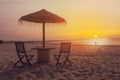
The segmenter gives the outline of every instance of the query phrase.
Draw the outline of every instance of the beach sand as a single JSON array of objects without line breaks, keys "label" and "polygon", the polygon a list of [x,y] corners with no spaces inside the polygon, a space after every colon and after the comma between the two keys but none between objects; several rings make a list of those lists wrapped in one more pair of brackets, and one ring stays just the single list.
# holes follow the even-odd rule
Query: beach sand
[{"label": "beach sand", "polygon": [[55,63],[56,61],[53,56],[53,54],[58,52],[59,50],[59,44],[47,44],[48,47],[56,47],[56,49],[51,51],[51,62],[47,64],[43,64],[37,63],[37,55],[36,51],[30,49],[33,47],[39,46],[38,43],[25,43],[25,47],[27,51],[27,53],[34,54],[35,56],[32,61],[32,67],[28,66],[26,66],[23,68],[18,68],[20,67],[13,68],[14,63],[18,60],[18,58],[16,52],[14,43],[6,43],[4,44],[0,44],[0,80],[120,80],[120,47],[116,47],[110,46],[111,47],[105,46],[78,46],[72,45],[70,60],[71,60],[73,65],[71,66],[65,65],[67,66],[61,67],[55,67]]}]

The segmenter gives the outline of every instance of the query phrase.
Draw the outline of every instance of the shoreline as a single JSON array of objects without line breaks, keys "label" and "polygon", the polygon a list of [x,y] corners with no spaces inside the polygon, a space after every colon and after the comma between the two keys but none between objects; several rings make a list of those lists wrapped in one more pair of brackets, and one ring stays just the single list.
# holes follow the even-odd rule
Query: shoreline
[{"label": "shoreline", "polygon": [[[74,43],[71,45],[76,46],[90,46],[94,47],[92,46],[97,47],[120,47],[120,45],[92,45],[82,44],[84,45],[78,44],[74,44]],[[30,43],[37,43],[35,44],[39,43],[42,44],[42,41],[23,41],[21,42]],[[53,42],[46,41],[47,44],[53,44],[57,45],[58,44],[59,45],[61,41]],[[13,43],[17,42],[15,41],[5,41],[1,44]]]}]

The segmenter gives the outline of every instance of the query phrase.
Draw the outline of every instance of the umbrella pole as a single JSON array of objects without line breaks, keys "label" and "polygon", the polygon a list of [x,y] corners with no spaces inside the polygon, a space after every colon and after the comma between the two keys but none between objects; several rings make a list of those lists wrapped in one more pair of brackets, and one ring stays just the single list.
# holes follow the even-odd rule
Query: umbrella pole
[{"label": "umbrella pole", "polygon": [[43,48],[45,48],[45,23],[43,23]]}]

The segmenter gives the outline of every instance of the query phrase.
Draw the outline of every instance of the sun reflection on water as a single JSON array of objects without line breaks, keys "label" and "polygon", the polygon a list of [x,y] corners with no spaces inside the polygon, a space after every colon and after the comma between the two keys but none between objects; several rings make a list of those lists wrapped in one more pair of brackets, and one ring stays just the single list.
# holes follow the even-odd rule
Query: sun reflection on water
[{"label": "sun reflection on water", "polygon": [[109,45],[109,39],[105,39],[96,38],[92,39],[84,39],[72,41],[73,44],[80,45]]},{"label": "sun reflection on water", "polygon": [[89,39],[88,42],[88,44],[93,45],[108,45],[109,40],[107,39]]}]

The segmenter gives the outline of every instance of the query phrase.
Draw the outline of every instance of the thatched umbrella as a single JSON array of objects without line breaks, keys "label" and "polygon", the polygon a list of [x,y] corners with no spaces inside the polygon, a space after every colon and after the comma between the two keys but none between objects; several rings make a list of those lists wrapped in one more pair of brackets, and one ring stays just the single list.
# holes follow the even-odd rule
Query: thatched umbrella
[{"label": "thatched umbrella", "polygon": [[37,23],[42,23],[43,25],[43,48],[45,48],[45,23],[66,23],[66,20],[65,19],[54,14],[44,9],[41,10],[34,13],[29,14],[21,17],[19,20],[21,22],[25,21]]}]

